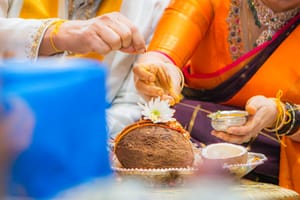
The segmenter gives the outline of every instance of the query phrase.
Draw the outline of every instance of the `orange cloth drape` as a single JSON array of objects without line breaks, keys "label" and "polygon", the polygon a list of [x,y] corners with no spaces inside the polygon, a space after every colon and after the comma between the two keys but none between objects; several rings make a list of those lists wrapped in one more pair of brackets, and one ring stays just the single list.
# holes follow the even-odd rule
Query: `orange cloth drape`
[{"label": "orange cloth drape", "polygon": [[[228,41],[229,32],[227,27],[232,25],[226,21],[232,8],[230,6],[231,1],[225,0],[197,1],[199,0],[187,0],[183,1],[173,1],[167,9],[160,22],[155,33],[152,41],[149,46],[149,50],[159,51],[168,56],[177,65],[182,68],[187,64],[190,66],[188,77],[185,73],[186,82],[189,87],[201,89],[211,89],[230,77],[244,65],[239,65],[235,68],[217,76],[206,78],[199,77],[199,74],[208,74],[219,70],[233,62],[230,51],[230,45]],[[283,94],[282,101],[287,100],[300,105],[300,72],[299,68],[300,64],[299,54],[300,50],[300,27],[297,27],[277,49],[242,89],[227,102],[223,102],[229,105],[244,106],[247,100],[254,95],[263,95],[269,97],[274,97],[278,90],[282,90]],[[282,148],[281,157],[282,155],[280,170],[280,182],[282,186],[297,190],[299,193],[300,183],[300,144],[286,139],[287,148]]]},{"label": "orange cloth drape", "polygon": [[247,83],[228,103],[234,105],[239,105],[244,102],[251,97],[255,95],[263,95],[269,97],[274,97],[279,89],[283,91],[282,101],[290,101],[297,104],[300,104],[300,72],[299,68],[300,64],[300,60],[298,59],[300,50],[298,43],[300,43],[300,26],[289,35],[289,36],[276,50],[270,57],[256,73]]},{"label": "orange cloth drape", "polygon": [[280,183],[279,181],[280,186],[287,188],[292,189],[296,191],[300,194],[300,143],[298,142],[293,141],[286,137],[284,139],[283,137],[283,142],[286,146],[287,147],[283,146],[281,147],[280,172],[279,177]]},{"label": "orange cloth drape", "polygon": [[[233,63],[230,51],[231,44],[229,44],[228,39],[229,35],[228,30],[228,26],[234,26],[223,19],[228,19],[229,13],[233,11],[230,5],[231,1],[225,0],[214,0],[208,1],[187,0],[185,1],[174,1],[167,9],[149,46],[149,50],[153,50],[160,51],[168,55],[179,67],[183,67],[188,61],[189,69],[189,74],[185,74],[186,83],[189,87],[201,89],[210,89],[215,87],[227,79],[245,65],[237,65],[226,72],[209,77],[202,77],[199,75],[206,75],[217,71]],[[300,103],[300,74],[299,65],[295,63],[295,58],[299,57],[300,30],[295,30],[287,40],[265,64],[246,85],[243,89],[225,104],[240,106],[244,106],[247,100],[254,95],[263,95],[273,97],[278,90],[282,90],[284,94],[282,100],[287,99],[295,103]]]}]

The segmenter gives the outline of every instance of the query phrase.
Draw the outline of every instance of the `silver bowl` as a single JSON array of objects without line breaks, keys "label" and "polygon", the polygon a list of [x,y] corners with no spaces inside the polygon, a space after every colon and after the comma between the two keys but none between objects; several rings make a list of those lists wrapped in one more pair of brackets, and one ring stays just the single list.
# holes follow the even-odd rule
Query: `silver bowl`
[{"label": "silver bowl", "polygon": [[229,111],[219,111],[209,114],[208,117],[212,119],[211,124],[214,129],[218,131],[222,131],[226,132],[227,128],[233,126],[241,126],[245,124],[247,120],[248,113],[247,111],[237,110],[233,110]]}]

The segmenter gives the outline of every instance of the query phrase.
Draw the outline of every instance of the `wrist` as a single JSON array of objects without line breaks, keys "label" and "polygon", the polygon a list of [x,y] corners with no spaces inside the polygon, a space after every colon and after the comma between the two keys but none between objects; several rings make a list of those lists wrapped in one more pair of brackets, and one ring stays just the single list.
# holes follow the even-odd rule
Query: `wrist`
[{"label": "wrist", "polygon": [[[285,105],[284,103],[279,100],[281,99],[273,98],[269,98],[270,102],[271,103],[273,104],[273,108],[274,118],[270,124],[270,125],[264,128],[265,131],[270,132],[276,132],[283,127],[287,117],[286,114]],[[271,110],[270,112],[272,112]]]},{"label": "wrist", "polygon": [[56,54],[63,53],[64,52],[64,48],[61,46],[61,42],[59,42],[58,38],[58,33],[61,26],[66,20],[55,20],[57,21],[53,21],[53,22],[47,29],[45,33],[40,46],[39,55],[44,56],[48,56]]}]

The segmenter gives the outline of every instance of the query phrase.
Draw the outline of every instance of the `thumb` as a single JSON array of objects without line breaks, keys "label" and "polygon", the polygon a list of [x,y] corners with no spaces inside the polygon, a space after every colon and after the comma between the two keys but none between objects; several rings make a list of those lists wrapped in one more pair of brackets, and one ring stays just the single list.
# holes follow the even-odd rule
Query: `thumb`
[{"label": "thumb", "polygon": [[250,98],[252,99],[249,99],[245,107],[245,109],[250,115],[254,115],[257,111],[258,110],[257,103],[255,103],[255,99],[254,98]]},{"label": "thumb", "polygon": [[253,115],[257,112],[257,108],[253,105],[250,104],[246,105],[245,110],[251,115]]}]

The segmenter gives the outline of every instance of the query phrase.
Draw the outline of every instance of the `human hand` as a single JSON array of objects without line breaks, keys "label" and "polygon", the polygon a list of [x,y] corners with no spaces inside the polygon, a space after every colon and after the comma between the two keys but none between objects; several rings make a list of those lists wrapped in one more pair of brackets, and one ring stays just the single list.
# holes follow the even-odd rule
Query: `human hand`
[{"label": "human hand", "polygon": [[276,103],[272,99],[261,96],[254,96],[248,100],[247,105],[246,103],[245,109],[249,114],[248,120],[245,125],[237,127],[229,127],[226,131],[226,133],[213,130],[211,134],[225,141],[232,143],[241,144],[249,141],[257,136],[261,130],[267,127],[271,127],[274,123],[276,119],[278,112]]},{"label": "human hand", "polygon": [[136,88],[139,92],[144,98],[146,100],[150,100],[151,98],[160,97],[164,100],[168,100],[172,106],[180,100],[180,95],[182,88],[183,76],[179,68],[173,64],[169,61],[161,57],[161,55],[156,53],[150,52],[142,55],[138,62],[135,64],[133,68],[135,84]]},{"label": "human hand", "polygon": [[144,38],[138,30],[136,26],[129,21],[125,16],[117,12],[113,12],[87,20],[73,20],[67,21],[60,25],[57,33],[51,35],[51,33],[55,27],[50,27],[47,31],[42,42],[41,47],[40,54],[51,55],[50,51],[54,54],[50,39],[51,38],[57,50],[68,51],[75,53],[82,53],[95,52],[103,55],[108,53],[113,50],[119,50],[128,53],[144,53],[146,48]]}]

